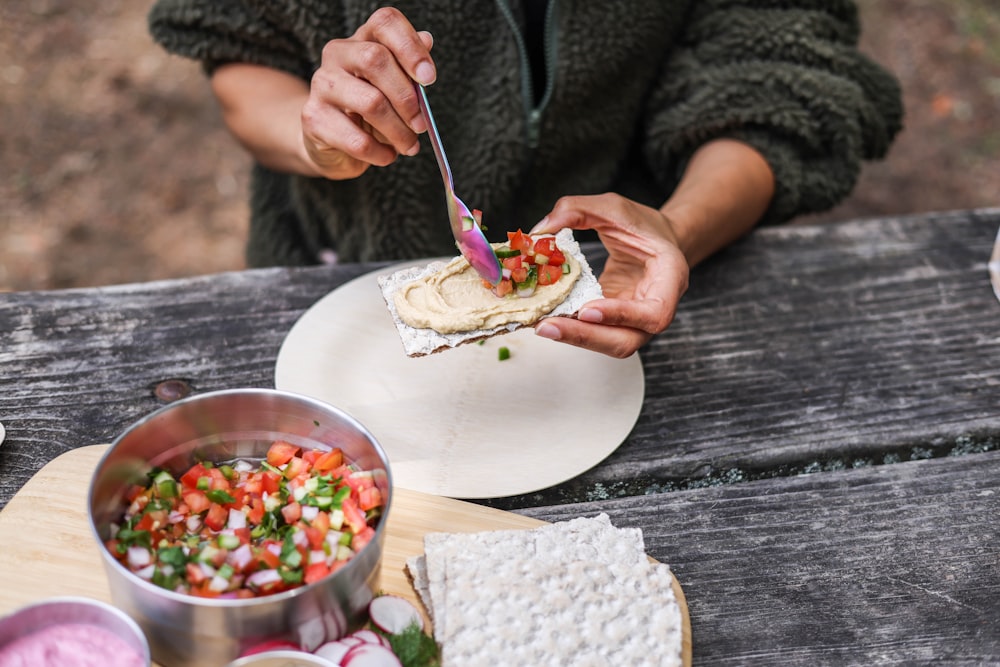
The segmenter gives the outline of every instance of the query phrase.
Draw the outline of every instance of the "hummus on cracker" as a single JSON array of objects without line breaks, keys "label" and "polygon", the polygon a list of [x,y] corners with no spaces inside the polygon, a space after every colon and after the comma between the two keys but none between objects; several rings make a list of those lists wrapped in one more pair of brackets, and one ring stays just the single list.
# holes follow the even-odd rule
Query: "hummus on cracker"
[{"label": "hummus on cracker", "polygon": [[428,328],[443,334],[489,329],[511,323],[531,324],[550,312],[567,298],[581,273],[581,266],[575,257],[566,256],[569,270],[554,284],[538,286],[530,296],[518,296],[515,292],[500,298],[485,287],[481,278],[463,257],[454,258],[440,270],[403,286],[394,293],[394,303],[400,319],[411,327]]}]

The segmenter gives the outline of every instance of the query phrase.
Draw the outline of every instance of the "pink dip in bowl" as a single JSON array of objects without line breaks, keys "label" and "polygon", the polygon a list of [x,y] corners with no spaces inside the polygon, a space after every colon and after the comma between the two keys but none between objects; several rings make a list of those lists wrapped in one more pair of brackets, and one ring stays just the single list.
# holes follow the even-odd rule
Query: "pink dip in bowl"
[{"label": "pink dip in bowl", "polygon": [[122,639],[110,631],[98,626],[80,623],[49,626],[22,637],[0,649],[0,667],[144,667],[148,664],[137,651]]},{"label": "pink dip in bowl", "polygon": [[56,598],[23,608],[0,620],[0,667],[148,667],[150,663],[148,644],[137,624],[125,614],[113,606],[87,598]]}]

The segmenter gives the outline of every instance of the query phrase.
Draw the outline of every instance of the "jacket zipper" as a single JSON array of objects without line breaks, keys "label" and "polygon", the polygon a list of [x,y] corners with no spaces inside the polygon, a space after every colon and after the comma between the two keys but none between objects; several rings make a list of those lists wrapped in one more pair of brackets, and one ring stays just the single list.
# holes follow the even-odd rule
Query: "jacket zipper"
[{"label": "jacket zipper", "polygon": [[527,137],[529,148],[537,148],[539,141],[541,118],[552,94],[557,46],[557,36],[555,16],[557,0],[550,0],[547,6],[543,33],[546,82],[542,97],[537,106],[533,105],[533,85],[532,74],[525,41],[512,10],[506,0],[496,0],[497,6],[512,30],[518,50],[521,63],[521,89],[527,123]]}]

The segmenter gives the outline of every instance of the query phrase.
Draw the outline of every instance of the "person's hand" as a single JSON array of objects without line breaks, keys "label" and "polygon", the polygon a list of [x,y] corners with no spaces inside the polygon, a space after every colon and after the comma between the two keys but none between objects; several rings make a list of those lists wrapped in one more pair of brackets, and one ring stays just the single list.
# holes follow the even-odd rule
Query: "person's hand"
[{"label": "person's hand", "polygon": [[429,33],[416,31],[402,13],[393,8],[380,8],[349,38],[329,41],[324,47],[321,66],[313,76],[308,100],[302,110],[302,130],[306,151],[322,177],[338,179],[356,178],[373,165],[384,166],[392,163],[400,154],[414,155],[419,147],[417,135],[427,129],[420,111],[413,83],[431,84],[437,74],[430,53],[433,41]]},{"label": "person's hand", "polygon": [[615,194],[561,198],[550,214],[532,229],[530,233],[554,233],[562,228],[595,229],[608,252],[608,258],[599,280],[606,298],[589,302],[580,309],[577,319],[561,317],[547,318],[536,326],[536,334],[620,358],[630,356],[654,335],[666,329],[673,320],[677,306],[688,285],[689,265],[680,249],[671,221],[657,209],[647,207]]}]

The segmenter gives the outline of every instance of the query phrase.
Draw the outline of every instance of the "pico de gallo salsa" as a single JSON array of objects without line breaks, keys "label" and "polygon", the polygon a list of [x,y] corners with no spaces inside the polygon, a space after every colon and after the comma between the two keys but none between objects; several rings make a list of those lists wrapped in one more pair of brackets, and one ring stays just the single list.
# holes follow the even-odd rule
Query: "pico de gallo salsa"
[{"label": "pico de gallo salsa", "polygon": [[496,286],[484,280],[484,286],[491,290],[499,297],[514,295],[521,297],[528,297],[534,294],[537,287],[555,284],[566,274],[570,273],[571,268],[563,252],[558,248],[554,237],[548,236],[534,237],[519,230],[515,232],[507,232],[508,243],[495,247],[494,251],[502,267],[502,279]]},{"label": "pico de gallo salsa", "polygon": [[120,523],[114,525],[106,547],[123,565],[142,578],[169,590],[203,597],[248,598],[277,593],[320,580],[344,565],[372,539],[385,502],[372,471],[361,470],[344,459],[342,450],[307,449],[281,440],[271,443],[264,460],[258,463],[242,460],[221,464],[198,462],[177,478],[162,468],[151,470],[146,485],[134,485],[125,495],[129,505]]}]

